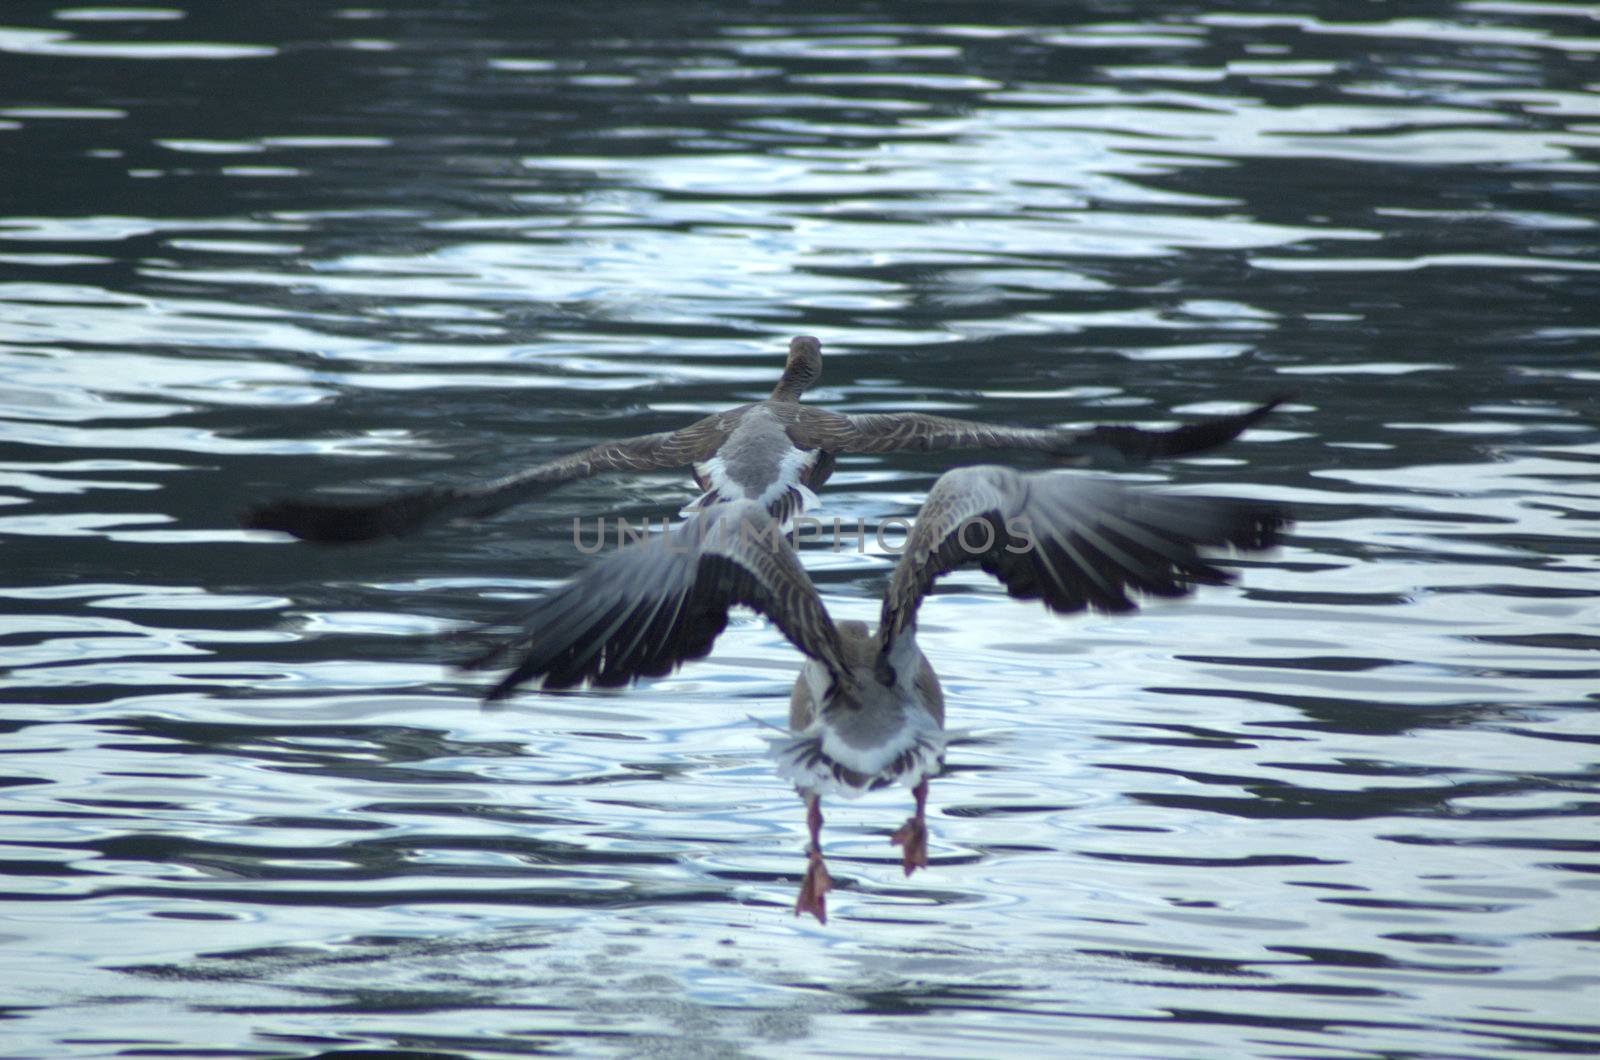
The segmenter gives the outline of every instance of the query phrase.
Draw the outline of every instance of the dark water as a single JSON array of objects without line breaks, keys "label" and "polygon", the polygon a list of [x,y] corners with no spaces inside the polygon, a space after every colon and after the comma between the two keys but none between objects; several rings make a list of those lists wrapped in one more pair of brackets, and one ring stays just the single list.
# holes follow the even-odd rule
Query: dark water
[{"label": "dark water", "polygon": [[[0,6],[0,844],[0,1053],[18,1057],[609,1054],[1424,1058],[1589,1055],[1600,1048],[1600,724],[1600,19],[1572,3],[972,4],[162,3],[148,8]],[[658,430],[766,393],[790,334],[817,333],[829,356],[819,401],[847,412],[912,407],[1030,425],[1181,421],[1291,390],[1291,406],[1227,451],[1143,476],[1295,504],[1297,534],[1228,589],[1130,616],[1052,620],[975,575],[954,577],[923,615],[964,741],[932,790],[932,869],[906,881],[886,837],[906,813],[903,792],[834,806],[826,839],[840,889],[827,928],[790,916],[805,839],[801,805],[772,773],[758,723],[782,720],[797,654],[752,615],[736,620],[712,659],[624,693],[525,696],[489,713],[427,635],[505,611],[583,564],[568,540],[573,516],[668,514],[691,493],[675,476],[597,479],[490,522],[372,548],[319,552],[232,529],[244,501],[349,481],[413,483],[502,469],[618,434]],[[898,455],[843,460],[821,513],[872,522],[912,512],[944,461]],[[872,619],[889,558],[813,549],[806,558],[838,615]]]}]

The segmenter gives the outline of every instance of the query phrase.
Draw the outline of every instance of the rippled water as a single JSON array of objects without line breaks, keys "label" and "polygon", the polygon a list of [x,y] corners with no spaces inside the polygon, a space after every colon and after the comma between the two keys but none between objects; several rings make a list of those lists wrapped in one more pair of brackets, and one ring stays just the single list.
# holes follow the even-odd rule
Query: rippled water
[{"label": "rippled water", "polygon": [[[0,8],[0,813],[0,1052],[13,1057],[612,1054],[1234,1057],[1536,1057],[1600,1050],[1600,765],[1600,562],[1600,24],[1591,5],[1493,0],[1453,3],[859,5],[157,4]],[[508,610],[583,565],[568,536],[574,515],[665,515],[692,495],[686,478],[625,476],[583,483],[491,521],[370,548],[319,551],[232,528],[246,501],[345,482],[408,484],[501,470],[618,434],[664,429],[767,392],[790,334],[819,334],[829,359],[818,401],[846,412],[915,407],[1016,424],[1174,423],[1289,390],[1295,401],[1227,451],[1141,476],[1294,504],[1300,522],[1286,548],[1242,567],[1240,586],[1128,616],[1051,619],[973,573],[950,579],[923,616],[961,740],[932,792],[932,868],[905,880],[887,836],[907,812],[903,791],[832,806],[826,840],[840,888],[827,927],[790,916],[805,839],[802,808],[765,759],[760,721],[782,721],[797,653],[753,615],[736,620],[710,660],[626,692],[523,696],[487,713],[431,634]],[[843,459],[821,514],[875,522],[912,513],[944,459],[891,455]],[[806,558],[837,615],[872,619],[890,558],[812,548]]]}]

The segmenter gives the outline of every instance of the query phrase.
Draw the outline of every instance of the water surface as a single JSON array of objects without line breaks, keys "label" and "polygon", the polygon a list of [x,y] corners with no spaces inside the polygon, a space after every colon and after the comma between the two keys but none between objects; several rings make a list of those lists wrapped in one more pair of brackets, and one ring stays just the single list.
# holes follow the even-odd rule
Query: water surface
[{"label": "water surface", "polygon": [[[1258,4],[546,5],[462,1],[393,8],[305,4],[11,5],[0,23],[0,633],[1,1051],[18,1057],[625,1054],[1213,1057],[1529,1057],[1600,1050],[1599,808],[1600,520],[1600,28],[1589,5],[1515,2]],[[791,917],[805,834],[802,805],[772,772],[758,721],[781,722],[798,655],[756,616],[737,616],[710,659],[629,691],[522,697],[488,712],[435,636],[464,620],[493,619],[580,568],[573,517],[668,515],[694,494],[685,477],[623,476],[583,483],[488,522],[367,548],[320,551],[233,528],[247,501],[341,484],[406,485],[498,471],[617,435],[660,430],[767,393],[796,333],[818,334],[828,359],[817,402],[848,412],[912,408],[1032,426],[1169,425],[1291,392],[1287,408],[1227,450],[1134,476],[1294,505],[1299,525],[1282,550],[1241,564],[1239,585],[1132,615],[1052,619],[972,572],[951,577],[924,611],[924,638],[963,736],[932,793],[932,867],[906,880],[887,837],[908,810],[903,792],[832,807],[826,840],[839,888],[827,927]],[[869,525],[912,514],[946,458],[844,458],[819,513]],[[891,556],[810,548],[806,561],[838,616],[873,619]]]}]

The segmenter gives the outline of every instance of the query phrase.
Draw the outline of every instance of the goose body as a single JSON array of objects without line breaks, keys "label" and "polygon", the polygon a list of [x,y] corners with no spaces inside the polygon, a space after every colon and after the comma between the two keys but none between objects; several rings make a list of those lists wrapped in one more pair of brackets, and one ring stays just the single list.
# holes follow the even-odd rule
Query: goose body
[{"label": "goose body", "polygon": [[764,613],[807,658],[791,692],[789,735],[773,744],[778,769],[807,802],[808,866],[795,911],[825,919],[830,880],[821,854],[821,800],[903,783],[915,796],[915,813],[893,834],[907,874],[927,864],[926,798],[945,756],[944,692],[916,640],[916,614],[935,580],[959,566],[975,562],[1019,598],[1039,600],[1056,612],[1129,610],[1133,594],[1175,596],[1228,576],[1201,556],[1201,547],[1267,548],[1284,519],[1278,508],[1222,499],[1170,495],[1065,472],[1022,473],[1000,466],[967,467],[944,473],[931,490],[887,586],[878,625],[833,620],[784,531],[814,500],[841,453],[1014,449],[1042,452],[1058,463],[1082,464],[1106,454],[1125,465],[1200,452],[1233,439],[1280,402],[1164,431],[1105,425],[1084,431],[1009,427],[911,412],[847,415],[801,403],[821,374],[821,343],[804,335],[791,340],[784,373],[767,398],[702,418],[680,429],[605,442],[489,481],[439,486],[363,501],[290,497],[242,511],[241,524],[327,544],[411,535],[443,519],[485,517],[567,482],[603,473],[687,469],[701,492],[675,529],[609,555],[537,601],[516,631],[498,635],[463,667],[505,671],[485,697],[499,699],[536,680],[545,689],[618,685],[665,673],[709,653],[736,603]]},{"label": "goose body", "polygon": [[766,402],[744,410],[714,454],[693,466],[695,480],[704,493],[688,510],[747,499],[759,504],[786,526],[795,515],[817,504],[811,483],[822,484],[816,472],[822,452],[819,448],[806,449],[795,443],[785,424]]},{"label": "goose body", "polygon": [[972,562],[999,579],[1013,596],[1040,600],[1054,612],[1130,610],[1136,595],[1180,596],[1199,584],[1222,584],[1230,577],[1202,556],[1201,548],[1263,549],[1271,545],[1286,517],[1277,507],[1219,498],[1169,494],[1068,472],[1024,474],[998,465],[947,471],[929,492],[887,586],[876,630],[858,621],[835,622],[767,504],[754,497],[700,507],[668,534],[610,553],[533,605],[516,632],[498,635],[488,648],[462,664],[471,669],[507,669],[486,697],[498,699],[536,679],[546,688],[620,684],[663,673],[709,653],[736,603],[764,613],[807,658],[790,694],[789,736],[773,742],[779,773],[793,783],[808,807],[808,866],[795,911],[826,919],[824,896],[832,885],[821,854],[821,799],[904,783],[914,792],[915,812],[894,834],[907,874],[927,864],[925,809],[929,781],[942,767],[945,748],[943,691],[916,639],[917,614],[935,580]]},{"label": "goose body", "polygon": [[911,635],[894,642],[893,682],[884,683],[875,673],[881,644],[865,623],[852,620],[837,623],[847,663],[855,674],[874,672],[874,678],[831,691],[834,678],[824,663],[807,658],[791,692],[789,717],[790,739],[778,741],[774,748],[780,775],[802,790],[851,797],[873,789],[898,784],[913,787],[937,771],[944,753],[944,696],[938,677]]},{"label": "goose body", "polygon": [[918,451],[1015,449],[1041,451],[1059,462],[1081,463],[1107,456],[1126,465],[1199,452],[1230,440],[1276,407],[1277,400],[1241,413],[1158,432],[1125,426],[1102,426],[1083,431],[1010,427],[911,412],[847,415],[801,403],[802,396],[822,376],[821,344],[812,336],[798,336],[791,341],[783,373],[768,398],[707,416],[683,428],[601,443],[488,481],[437,486],[369,500],[347,501],[328,498],[286,498],[247,508],[239,516],[244,528],[282,531],[302,539],[326,544],[409,536],[441,520],[484,517],[539,496],[564,483],[608,472],[690,471],[704,496],[696,504],[739,499],[761,500],[783,523],[812,502],[840,454]]}]

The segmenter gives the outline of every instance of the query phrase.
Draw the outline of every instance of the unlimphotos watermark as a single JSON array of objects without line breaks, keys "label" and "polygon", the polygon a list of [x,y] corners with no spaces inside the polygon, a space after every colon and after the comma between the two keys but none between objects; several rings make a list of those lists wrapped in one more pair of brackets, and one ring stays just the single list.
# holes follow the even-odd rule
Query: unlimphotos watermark
[{"label": "unlimphotos watermark", "polygon": [[[573,548],[587,556],[601,552],[612,537],[617,548],[646,543],[657,528],[667,551],[686,553],[708,537],[738,533],[748,543],[775,550],[783,541],[786,547],[798,547],[802,541],[831,540],[830,551],[845,551],[844,542],[854,540],[856,553],[865,554],[869,536],[880,552],[902,555],[915,532],[913,520],[897,517],[885,519],[870,530],[859,517],[851,529],[837,516],[829,522],[810,516],[798,515],[786,533],[774,520],[722,519],[708,522],[692,518],[676,525],[664,516],[656,523],[647,517],[637,524],[625,518],[595,517],[590,531],[585,520],[575,517],[572,522]],[[1004,521],[999,528],[987,517],[973,517],[961,522],[949,537],[968,555],[985,555],[999,547],[1009,554],[1025,554],[1037,547],[1030,520],[1025,515]],[[890,538],[897,531],[899,540]]]}]

